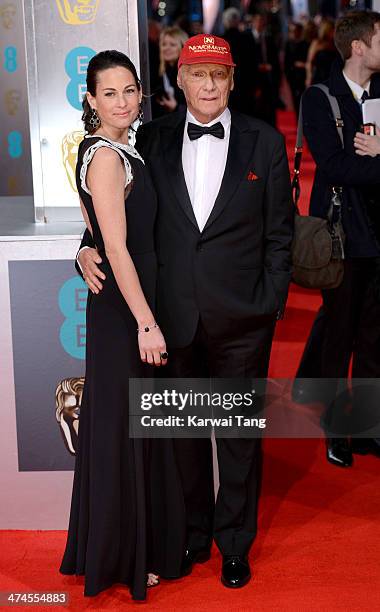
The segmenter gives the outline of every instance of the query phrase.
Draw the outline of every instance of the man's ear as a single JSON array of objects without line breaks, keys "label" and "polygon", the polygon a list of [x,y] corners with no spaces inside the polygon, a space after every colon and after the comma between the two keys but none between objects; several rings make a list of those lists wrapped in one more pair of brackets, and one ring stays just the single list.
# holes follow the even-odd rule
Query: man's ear
[{"label": "man's ear", "polygon": [[363,54],[363,50],[362,45],[363,41],[359,40],[353,40],[351,44],[351,57],[353,53],[361,57]]},{"label": "man's ear", "polygon": [[230,90],[231,92],[234,88],[234,69],[233,67],[230,69],[231,71],[229,76],[230,80]]},{"label": "man's ear", "polygon": [[183,90],[182,79],[182,66],[181,66],[178,72],[177,77],[177,84],[180,89]]}]

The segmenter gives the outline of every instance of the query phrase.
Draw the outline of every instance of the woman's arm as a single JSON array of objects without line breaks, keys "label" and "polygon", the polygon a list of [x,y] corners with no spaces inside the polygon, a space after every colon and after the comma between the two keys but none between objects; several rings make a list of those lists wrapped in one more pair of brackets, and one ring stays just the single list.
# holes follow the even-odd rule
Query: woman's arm
[{"label": "woman's arm", "polygon": [[[144,296],[134,264],[126,246],[127,232],[127,225],[125,211],[125,169],[118,153],[108,147],[101,147],[96,151],[87,171],[87,184],[91,192],[95,211],[104,242],[106,255],[109,261],[118,286],[136,321],[139,329],[152,326],[155,322],[153,314]],[[155,365],[161,365],[160,352],[166,351],[164,338],[158,328],[154,328],[147,332],[138,333],[141,359]]]}]

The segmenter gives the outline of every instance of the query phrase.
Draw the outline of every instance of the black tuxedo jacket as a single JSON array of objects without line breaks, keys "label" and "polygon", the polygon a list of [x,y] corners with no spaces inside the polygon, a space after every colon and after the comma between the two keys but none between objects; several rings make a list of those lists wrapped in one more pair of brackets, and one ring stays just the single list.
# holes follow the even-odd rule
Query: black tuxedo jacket
[{"label": "black tuxedo jacket", "polygon": [[[291,275],[290,248],[293,230],[293,213],[287,157],[282,136],[275,130],[261,121],[232,112],[230,139],[226,166],[220,190],[209,218],[203,231],[199,231],[186,186],[182,164],[182,147],[186,113],[174,113],[142,126],[138,131],[136,147],[144,159],[151,173],[158,197],[158,212],[156,224],[156,247],[159,265],[157,296],[157,319],[162,329],[169,347],[187,346],[193,338],[200,316],[209,335],[215,337],[240,336],[261,318],[263,323],[284,309]],[[91,245],[91,237],[87,232],[81,246]]]},{"label": "black tuxedo jacket", "polygon": [[[372,257],[379,256],[380,226],[380,154],[375,157],[356,155],[354,147],[354,137],[363,122],[361,109],[354,97],[342,73],[343,65],[338,59],[332,67],[330,77],[326,82],[331,94],[336,97],[344,124],[343,130],[344,142],[343,150],[328,99],[321,90],[311,87],[304,94],[302,100],[304,133],[316,165],[316,169],[310,203],[310,214],[321,217],[326,217],[331,202],[331,189],[333,185],[343,187],[343,197],[342,218],[346,236],[346,254],[350,257]],[[380,98],[380,74],[374,74],[371,79],[370,97]]]}]

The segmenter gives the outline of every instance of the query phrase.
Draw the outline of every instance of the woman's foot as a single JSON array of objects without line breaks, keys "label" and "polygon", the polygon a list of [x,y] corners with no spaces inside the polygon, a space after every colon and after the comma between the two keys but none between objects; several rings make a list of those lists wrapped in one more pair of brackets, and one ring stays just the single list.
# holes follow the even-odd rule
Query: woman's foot
[{"label": "woman's foot", "polygon": [[151,573],[148,573],[147,580],[147,585],[148,587],[152,587],[156,586],[160,583],[159,576],[155,574]]}]

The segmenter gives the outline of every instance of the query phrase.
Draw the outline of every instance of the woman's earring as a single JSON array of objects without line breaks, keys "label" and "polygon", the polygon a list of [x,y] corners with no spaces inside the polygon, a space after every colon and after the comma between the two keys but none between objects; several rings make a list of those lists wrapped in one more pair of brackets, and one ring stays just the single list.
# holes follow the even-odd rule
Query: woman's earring
[{"label": "woman's earring", "polygon": [[142,103],[140,102],[139,108],[139,112],[137,118],[137,119],[141,125],[142,121],[143,122],[144,113],[142,107]]},{"label": "woman's earring", "polygon": [[130,145],[134,147],[136,139],[136,133],[138,129],[142,123],[144,114],[142,109],[142,105],[140,101],[139,107],[139,111],[137,116],[130,128],[128,132],[128,140]]},{"label": "woman's earring", "polygon": [[101,121],[99,116],[95,108],[93,108],[91,114],[89,121],[90,125],[95,129],[99,128],[100,124],[101,126]]}]

